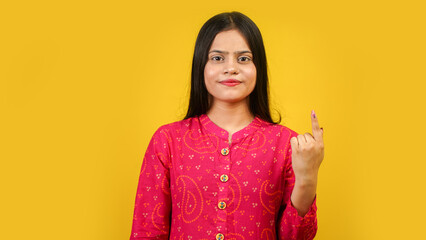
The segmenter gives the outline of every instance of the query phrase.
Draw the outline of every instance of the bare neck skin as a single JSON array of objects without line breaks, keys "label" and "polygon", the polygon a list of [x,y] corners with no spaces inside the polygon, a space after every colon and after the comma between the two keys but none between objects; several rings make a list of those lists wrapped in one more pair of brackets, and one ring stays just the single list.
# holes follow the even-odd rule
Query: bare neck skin
[{"label": "bare neck skin", "polygon": [[207,113],[207,115],[213,123],[225,130],[229,132],[229,139],[231,139],[232,134],[242,129],[248,125],[253,121],[254,117],[249,110],[248,103],[248,97],[247,99],[239,102],[233,103],[217,101],[214,101],[211,108]]}]

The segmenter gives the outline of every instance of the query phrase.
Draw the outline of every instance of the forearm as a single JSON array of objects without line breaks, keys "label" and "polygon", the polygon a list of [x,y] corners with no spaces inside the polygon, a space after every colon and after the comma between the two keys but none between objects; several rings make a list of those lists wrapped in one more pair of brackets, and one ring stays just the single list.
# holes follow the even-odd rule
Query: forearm
[{"label": "forearm", "polygon": [[317,209],[316,204],[316,182],[312,182],[308,183],[296,178],[292,178],[291,183],[288,184],[291,195],[287,195],[285,202],[286,206],[280,220],[280,228],[279,239],[282,240],[286,239],[311,240],[315,237],[318,228],[316,214]]},{"label": "forearm", "polygon": [[315,198],[317,185],[317,179],[316,177],[312,179],[299,179],[296,177],[294,186],[291,197],[291,201],[294,207],[297,211],[299,215],[299,216],[303,217],[308,211],[312,204]]}]

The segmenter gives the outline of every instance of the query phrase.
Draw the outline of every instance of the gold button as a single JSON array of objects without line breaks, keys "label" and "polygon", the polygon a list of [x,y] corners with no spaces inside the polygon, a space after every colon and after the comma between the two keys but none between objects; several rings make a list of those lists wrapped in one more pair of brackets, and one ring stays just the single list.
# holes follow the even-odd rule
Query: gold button
[{"label": "gold button", "polygon": [[220,233],[219,232],[216,236],[216,240],[224,240],[224,235]]},{"label": "gold button", "polygon": [[228,180],[228,176],[224,174],[222,176],[221,174],[220,180],[223,182],[227,182]]},{"label": "gold button", "polygon": [[219,209],[223,209],[222,210],[226,208],[226,203],[222,201],[223,202],[219,202],[218,205]]},{"label": "gold button", "polygon": [[229,149],[228,148],[224,148],[221,150],[221,154],[225,156],[229,154]]}]

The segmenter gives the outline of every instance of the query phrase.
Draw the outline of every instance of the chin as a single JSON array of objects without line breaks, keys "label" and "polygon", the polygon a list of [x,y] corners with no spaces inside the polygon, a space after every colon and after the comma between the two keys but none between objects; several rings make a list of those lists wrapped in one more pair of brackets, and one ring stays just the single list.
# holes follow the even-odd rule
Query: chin
[{"label": "chin", "polygon": [[227,97],[229,98],[224,98],[220,99],[220,101],[230,103],[236,103],[244,101],[246,101],[248,96],[246,97],[232,97],[234,98]]}]

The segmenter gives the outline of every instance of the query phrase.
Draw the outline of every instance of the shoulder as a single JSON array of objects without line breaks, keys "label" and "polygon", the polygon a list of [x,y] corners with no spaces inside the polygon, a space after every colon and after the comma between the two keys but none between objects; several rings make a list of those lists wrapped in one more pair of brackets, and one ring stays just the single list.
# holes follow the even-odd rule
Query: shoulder
[{"label": "shoulder", "polygon": [[283,139],[283,138],[288,140],[292,137],[296,136],[299,134],[297,132],[284,125],[280,124],[276,124],[265,121],[261,119],[260,120],[260,125],[261,125],[260,129],[266,134],[270,135]]},{"label": "shoulder", "polygon": [[297,136],[297,132],[286,126],[281,124],[275,124],[267,122],[263,120],[261,122],[260,132],[265,140],[263,144],[270,145],[274,152],[285,158],[287,157],[291,148],[291,138]]},{"label": "shoulder", "polygon": [[201,127],[200,119],[197,117],[193,117],[191,118],[185,119],[165,124],[158,127],[154,134],[154,136],[163,135],[169,136],[173,136],[180,135],[186,132],[187,130]]}]

